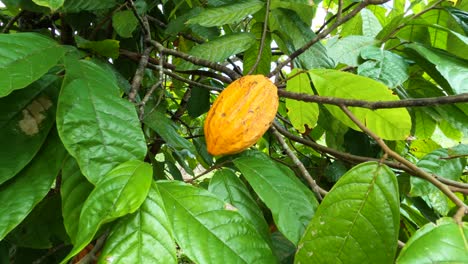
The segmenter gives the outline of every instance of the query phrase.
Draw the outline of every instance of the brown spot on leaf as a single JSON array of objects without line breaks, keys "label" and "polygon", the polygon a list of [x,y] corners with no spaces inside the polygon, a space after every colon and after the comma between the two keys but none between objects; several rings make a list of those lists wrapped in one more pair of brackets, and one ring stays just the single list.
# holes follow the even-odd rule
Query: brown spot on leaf
[{"label": "brown spot on leaf", "polygon": [[41,124],[46,117],[44,112],[48,110],[52,105],[52,103],[49,98],[45,97],[46,96],[41,96],[30,103],[26,108],[22,110],[23,118],[19,122],[19,126],[22,132],[23,132],[27,135],[32,136],[38,133]]}]

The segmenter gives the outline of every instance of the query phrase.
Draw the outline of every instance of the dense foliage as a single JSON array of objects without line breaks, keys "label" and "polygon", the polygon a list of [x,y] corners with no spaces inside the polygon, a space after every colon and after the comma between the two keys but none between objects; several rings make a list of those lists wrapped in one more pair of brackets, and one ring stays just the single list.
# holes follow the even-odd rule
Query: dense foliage
[{"label": "dense foliage", "polygon": [[[468,259],[467,197],[468,191],[468,1],[372,0],[354,1],[284,0],[4,0],[0,12],[0,213],[0,263],[282,263],[466,263]],[[223,88],[243,75],[264,74],[279,87],[280,104],[274,123],[257,144],[240,154],[213,157],[206,150],[203,125],[208,109]]]}]

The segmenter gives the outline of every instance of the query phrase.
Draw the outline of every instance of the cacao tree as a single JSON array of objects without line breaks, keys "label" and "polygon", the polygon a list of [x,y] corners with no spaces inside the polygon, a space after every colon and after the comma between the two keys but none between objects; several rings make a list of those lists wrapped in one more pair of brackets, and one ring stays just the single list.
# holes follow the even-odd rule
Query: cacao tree
[{"label": "cacao tree", "polygon": [[[402,263],[468,263],[468,166],[468,1],[371,0],[353,1],[263,0],[1,0],[0,15],[0,263]],[[223,89],[243,76],[254,76],[255,97],[246,100],[249,89],[226,93],[224,108],[230,115],[212,114],[223,121],[204,128],[208,110]],[[214,156],[208,152],[206,143],[222,138],[219,154]],[[230,144],[245,143],[247,132],[256,139],[233,152]],[[270,80],[276,86],[278,98],[265,90]],[[268,115],[275,116],[270,126]],[[242,130],[246,123],[251,131]],[[247,117],[253,111],[260,115]]]}]

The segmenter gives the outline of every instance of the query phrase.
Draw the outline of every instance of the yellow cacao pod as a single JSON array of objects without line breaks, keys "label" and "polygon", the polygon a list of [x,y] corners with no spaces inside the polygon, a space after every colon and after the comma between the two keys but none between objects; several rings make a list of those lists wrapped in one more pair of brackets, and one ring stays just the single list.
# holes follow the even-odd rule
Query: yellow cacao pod
[{"label": "yellow cacao pod", "polygon": [[269,79],[262,75],[247,75],[233,82],[224,90],[220,94],[213,104],[208,113],[204,126],[204,131],[208,152],[213,155],[222,155],[239,153],[256,143],[269,128],[276,114],[279,102],[278,97],[277,88]]}]

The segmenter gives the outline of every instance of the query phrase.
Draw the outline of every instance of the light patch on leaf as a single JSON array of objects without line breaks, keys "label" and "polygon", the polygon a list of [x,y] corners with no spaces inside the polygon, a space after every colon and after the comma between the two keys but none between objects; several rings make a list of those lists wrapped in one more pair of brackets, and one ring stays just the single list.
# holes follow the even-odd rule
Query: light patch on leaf
[{"label": "light patch on leaf", "polygon": [[33,136],[39,132],[39,128],[42,122],[46,117],[43,112],[47,111],[52,105],[52,103],[49,98],[44,96],[38,98],[30,103],[22,112],[24,117],[19,121],[19,126],[22,132],[24,132],[26,135]]},{"label": "light patch on leaf", "polygon": [[226,203],[224,207],[226,210],[233,211],[238,211],[238,209],[234,206],[228,203]]}]

